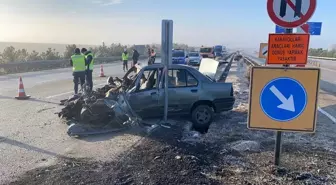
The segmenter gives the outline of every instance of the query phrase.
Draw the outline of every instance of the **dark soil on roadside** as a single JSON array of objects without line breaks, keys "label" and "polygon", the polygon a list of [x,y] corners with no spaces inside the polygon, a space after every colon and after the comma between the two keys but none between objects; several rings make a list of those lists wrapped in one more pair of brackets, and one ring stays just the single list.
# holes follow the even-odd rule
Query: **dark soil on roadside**
[{"label": "dark soil on roadside", "polygon": [[35,185],[100,184],[131,185],[145,184],[144,185],[188,184],[192,185],[205,184],[209,184],[213,185],[220,184],[281,184],[285,185],[294,184],[332,184],[336,183],[336,154],[324,150],[302,145],[283,144],[282,163],[282,168],[275,168],[273,165],[273,150],[274,140],[260,140],[260,151],[237,151],[231,148],[232,144],[247,138],[240,138],[244,133],[247,125],[237,124],[237,117],[246,114],[246,112],[233,112],[231,118],[230,113],[224,117],[225,122],[215,123],[215,126],[229,126],[233,129],[227,131],[222,137],[217,139],[210,143],[205,140],[191,143],[182,141],[185,133],[183,123],[176,125],[169,129],[160,127],[149,136],[143,138],[141,142],[135,146],[128,152],[120,156],[120,160],[111,162],[92,161],[89,159],[61,159],[57,165],[43,168],[35,169],[24,174],[16,181],[10,184],[21,185]]}]

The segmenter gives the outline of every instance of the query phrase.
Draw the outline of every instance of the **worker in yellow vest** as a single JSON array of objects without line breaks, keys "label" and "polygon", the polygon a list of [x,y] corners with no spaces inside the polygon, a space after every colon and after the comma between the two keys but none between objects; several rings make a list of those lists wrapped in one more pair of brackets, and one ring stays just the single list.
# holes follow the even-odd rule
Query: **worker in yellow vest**
[{"label": "worker in yellow vest", "polygon": [[94,57],[91,51],[87,51],[87,49],[82,47],[81,52],[85,57],[86,63],[86,81],[88,84],[90,88],[90,91],[92,91],[93,87],[93,80],[92,76],[94,63]]},{"label": "worker in yellow vest", "polygon": [[125,48],[123,53],[122,54],[123,67],[124,73],[126,68],[126,71],[128,71],[128,59],[129,55],[126,48]]},{"label": "worker in yellow vest", "polygon": [[75,49],[75,54],[71,56],[70,63],[70,64],[73,68],[73,74],[74,80],[73,78],[74,86],[74,93],[77,94],[78,94],[78,83],[80,83],[82,89],[85,82],[85,73],[86,67],[85,56],[83,55],[81,55],[79,47]]}]

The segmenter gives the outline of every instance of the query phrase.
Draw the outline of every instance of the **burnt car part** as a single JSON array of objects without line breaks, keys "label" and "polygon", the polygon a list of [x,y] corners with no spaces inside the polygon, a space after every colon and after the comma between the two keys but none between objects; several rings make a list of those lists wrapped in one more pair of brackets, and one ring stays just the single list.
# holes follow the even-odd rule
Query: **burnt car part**
[{"label": "burnt car part", "polygon": [[[137,125],[140,120],[138,117],[131,112],[129,107],[125,108],[122,104],[113,100],[106,98],[100,100],[89,106],[83,108],[81,112],[81,117],[80,121],[73,121],[68,128],[67,132],[69,136],[84,136],[119,131],[126,129],[132,126]],[[119,96],[123,96],[122,94]]]}]

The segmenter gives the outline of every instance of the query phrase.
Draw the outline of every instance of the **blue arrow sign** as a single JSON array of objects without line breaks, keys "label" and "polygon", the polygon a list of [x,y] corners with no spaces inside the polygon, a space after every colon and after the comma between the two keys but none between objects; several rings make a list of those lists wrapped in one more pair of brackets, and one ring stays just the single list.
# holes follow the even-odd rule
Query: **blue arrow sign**
[{"label": "blue arrow sign", "polygon": [[266,115],[270,118],[277,121],[284,122],[292,120],[296,118],[301,115],[305,108],[307,103],[307,94],[305,89],[301,83],[296,80],[292,78],[284,77],[274,79],[266,84],[262,90],[260,96],[260,104],[261,108]]}]

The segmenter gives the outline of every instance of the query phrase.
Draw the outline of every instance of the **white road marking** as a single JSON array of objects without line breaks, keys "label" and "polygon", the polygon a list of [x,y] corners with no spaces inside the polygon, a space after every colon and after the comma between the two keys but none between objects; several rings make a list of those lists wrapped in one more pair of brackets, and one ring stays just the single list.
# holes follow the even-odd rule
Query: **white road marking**
[{"label": "white road marking", "polygon": [[318,111],[319,111],[326,116],[335,124],[336,122],[336,118],[331,115],[327,112],[322,109],[323,108],[318,107]]},{"label": "white road marking", "polygon": [[333,72],[336,72],[336,70],[332,69],[324,68],[325,67],[320,67],[321,69],[326,70]]},{"label": "white road marking", "polygon": [[[45,98],[48,99],[61,96],[72,93],[75,91],[70,91],[69,92],[59,93],[61,94],[52,95]],[[100,85],[104,85],[107,83],[102,83],[100,84],[95,85],[92,87],[102,86]]]}]

